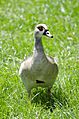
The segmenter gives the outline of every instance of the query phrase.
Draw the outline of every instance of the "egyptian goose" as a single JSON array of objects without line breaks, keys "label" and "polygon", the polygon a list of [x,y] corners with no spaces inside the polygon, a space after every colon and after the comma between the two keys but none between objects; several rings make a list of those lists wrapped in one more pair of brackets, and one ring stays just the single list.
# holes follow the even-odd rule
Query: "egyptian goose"
[{"label": "egyptian goose", "polygon": [[45,55],[44,50],[42,43],[42,36],[44,35],[50,38],[54,38],[53,37],[50,33],[46,25],[44,24],[39,24],[35,27],[34,36],[34,43],[35,41],[33,55],[22,62],[19,70],[19,73],[24,84],[26,89],[30,96],[31,90],[32,88],[41,87],[45,88],[46,86],[48,89],[52,89],[51,88],[57,76],[58,72],[58,67],[55,61],[54,62],[54,58],[49,57]]}]

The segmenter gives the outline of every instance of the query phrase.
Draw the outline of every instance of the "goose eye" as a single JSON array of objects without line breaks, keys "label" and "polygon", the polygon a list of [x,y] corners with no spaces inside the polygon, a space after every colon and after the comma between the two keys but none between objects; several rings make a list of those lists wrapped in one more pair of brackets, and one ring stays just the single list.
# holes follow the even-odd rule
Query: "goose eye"
[{"label": "goose eye", "polygon": [[41,26],[37,28],[41,31],[43,31],[43,27]]},{"label": "goose eye", "polygon": [[45,33],[48,34],[49,34],[49,32]]}]

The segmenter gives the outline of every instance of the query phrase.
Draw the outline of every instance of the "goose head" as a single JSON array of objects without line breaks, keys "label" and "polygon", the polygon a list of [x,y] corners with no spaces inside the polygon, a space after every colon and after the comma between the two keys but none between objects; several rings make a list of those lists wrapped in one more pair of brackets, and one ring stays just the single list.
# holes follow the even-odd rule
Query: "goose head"
[{"label": "goose head", "polygon": [[37,37],[38,39],[42,37],[44,35],[50,38],[54,38],[53,37],[49,31],[46,25],[44,24],[38,24],[35,28],[35,34],[34,34],[36,39]]}]

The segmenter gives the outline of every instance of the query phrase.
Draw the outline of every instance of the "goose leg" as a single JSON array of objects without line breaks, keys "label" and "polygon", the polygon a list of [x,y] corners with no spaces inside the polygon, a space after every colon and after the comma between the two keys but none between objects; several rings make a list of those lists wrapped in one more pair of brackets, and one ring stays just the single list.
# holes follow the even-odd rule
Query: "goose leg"
[{"label": "goose leg", "polygon": [[48,90],[48,96],[51,96],[51,87],[49,87]]},{"label": "goose leg", "polygon": [[27,90],[28,96],[29,98],[31,95],[31,90]]}]

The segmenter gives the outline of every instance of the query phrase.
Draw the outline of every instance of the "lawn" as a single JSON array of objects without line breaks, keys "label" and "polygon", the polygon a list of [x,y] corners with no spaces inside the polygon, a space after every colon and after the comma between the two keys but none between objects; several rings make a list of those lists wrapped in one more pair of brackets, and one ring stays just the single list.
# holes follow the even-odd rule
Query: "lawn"
[{"label": "lawn", "polygon": [[[0,0],[0,119],[79,119],[79,0],[32,0]],[[56,57],[58,60],[59,73],[55,83],[54,84],[51,91],[52,92],[51,101],[50,99],[47,95],[46,89],[38,88],[38,90],[34,89],[32,90],[31,99],[28,98],[28,95],[26,90],[19,76],[18,72],[20,65],[20,63],[23,59],[25,55],[29,57],[32,53],[33,51],[34,39],[33,40],[34,27],[39,23],[46,23],[51,33],[53,34],[54,38],[49,40],[49,38],[43,37],[43,43],[45,51],[45,53],[53,57]],[[35,97],[35,94],[39,94],[37,95]]]}]

